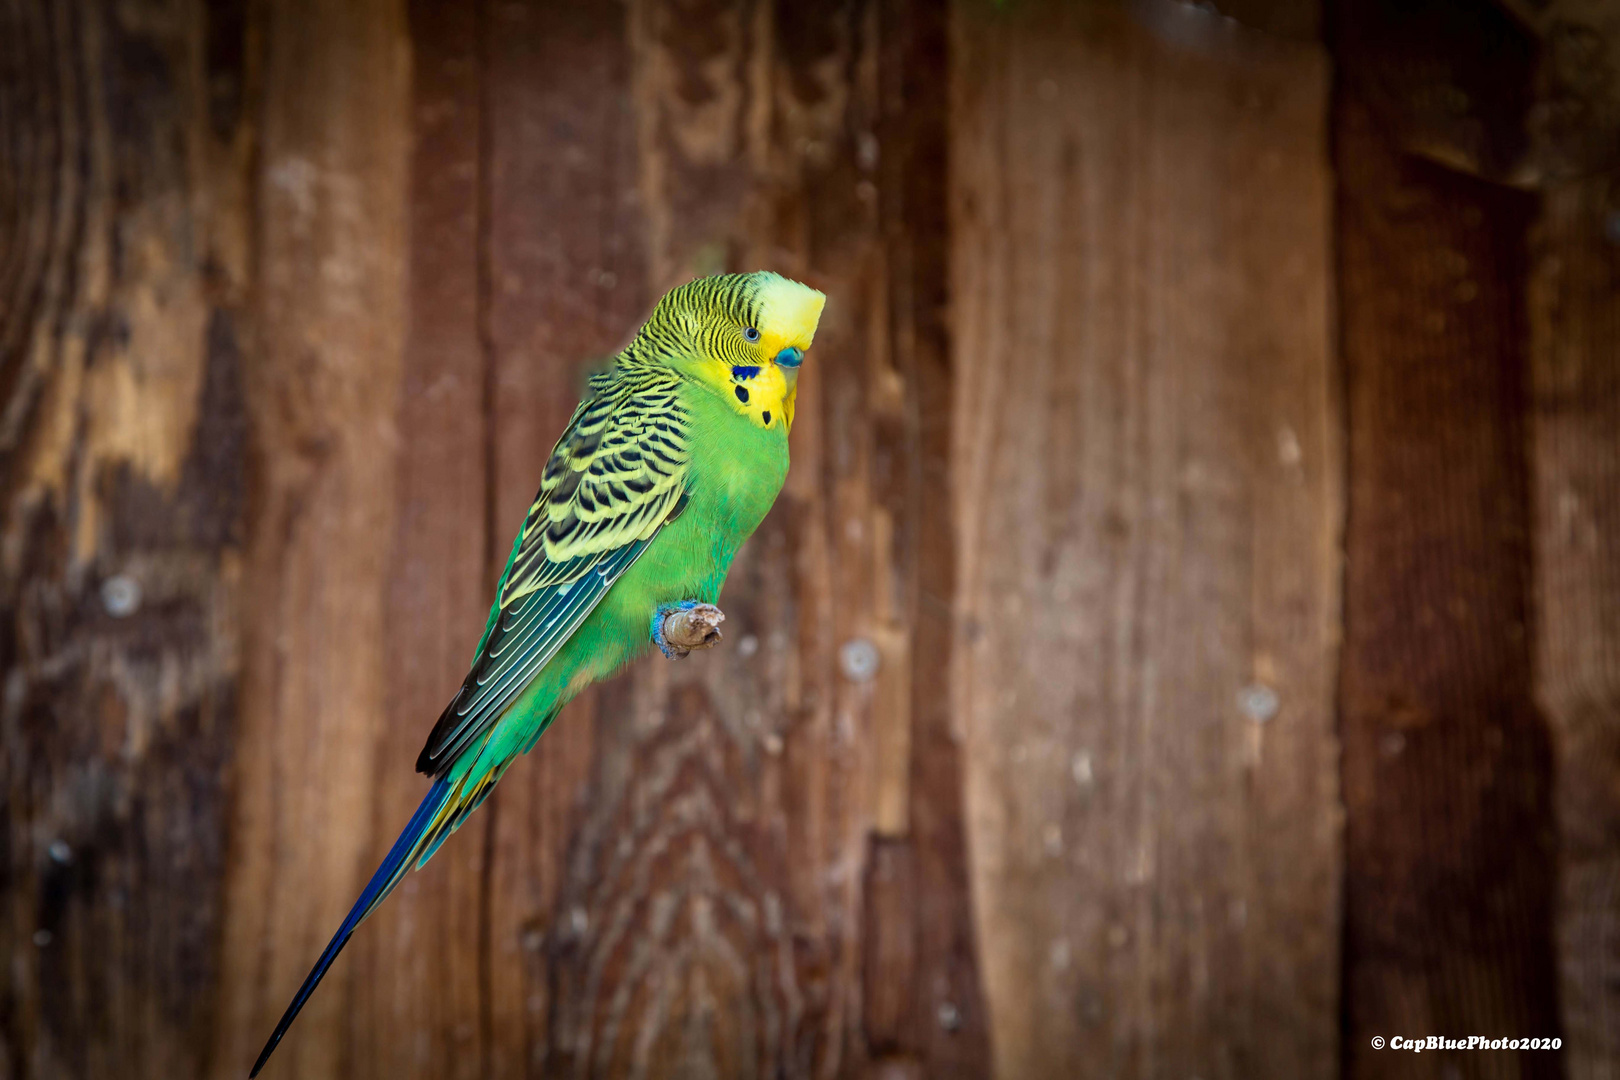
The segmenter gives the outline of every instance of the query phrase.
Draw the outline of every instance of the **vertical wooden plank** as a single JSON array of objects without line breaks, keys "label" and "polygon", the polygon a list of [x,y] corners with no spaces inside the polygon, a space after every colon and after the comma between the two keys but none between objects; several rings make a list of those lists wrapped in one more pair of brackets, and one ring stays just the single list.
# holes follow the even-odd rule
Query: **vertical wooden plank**
[{"label": "vertical wooden plank", "polygon": [[[489,566],[500,566],[534,495],[541,469],[583,389],[586,372],[625,343],[649,305],[640,237],[630,50],[625,9],[618,5],[562,6],[533,2],[487,4],[486,88],[488,230],[484,268],[488,283],[486,331],[491,363],[490,499],[493,510]],[[597,695],[593,691],[568,708],[526,761],[513,768],[485,809],[492,861],[489,868],[490,1076],[556,1075],[558,1048],[551,1031],[558,1004],[549,968],[560,931],[591,915],[556,908],[572,825],[587,797]],[[629,721],[617,711],[607,721],[617,727]]]},{"label": "vertical wooden plank", "polygon": [[[487,613],[486,367],[481,338],[481,168],[483,65],[481,14],[477,6],[416,0],[407,9],[413,45],[407,318],[398,409],[397,503],[384,623],[386,693],[376,755],[377,794],[364,867],[376,866],[427,790],[428,780],[414,771],[415,758],[438,713],[459,687]],[[480,1025],[486,990],[480,978],[485,857],[479,827],[473,826],[424,873],[409,876],[341,960],[350,967],[351,1076],[474,1078],[486,1076]]]},{"label": "vertical wooden plank", "polygon": [[[952,677],[956,657],[953,599],[957,583],[952,406],[957,387],[949,340],[951,232],[947,164],[950,160],[950,5],[899,1],[879,6],[878,117],[876,125],[878,224],[885,244],[887,361],[871,377],[876,427],[873,476],[884,534],[873,543],[892,552],[876,602],[889,625],[880,634],[879,692],[890,678],[901,687],[874,702],[878,764],[874,828],[862,906],[866,916],[863,1033],[878,1076],[984,1076],[990,1069],[989,1021],[980,980],[968,863],[961,742],[953,720]],[[904,724],[904,790],[890,798],[885,789],[883,730]],[[903,828],[893,828],[883,812],[890,801],[904,804]],[[877,1006],[898,991],[903,999],[887,1015]]]},{"label": "vertical wooden plank", "polygon": [[1535,645],[1536,697],[1553,728],[1559,837],[1558,939],[1561,1019],[1568,1052],[1568,1076],[1582,1080],[1611,1077],[1620,1058],[1620,902],[1620,853],[1613,838],[1620,833],[1620,801],[1615,794],[1620,767],[1620,535],[1620,447],[1620,362],[1620,258],[1609,234],[1615,180],[1607,177],[1558,184],[1546,192],[1537,237],[1531,354],[1537,604]]},{"label": "vertical wooden plank", "polygon": [[[1346,1063],[1350,1076],[1558,1076],[1561,1057],[1554,1053],[1389,1055],[1370,1046],[1372,1037],[1419,1032],[1546,1037],[1558,1034],[1551,930],[1554,880],[1551,752],[1547,729],[1532,700],[1526,440],[1526,234],[1533,208],[1531,197],[1457,170],[1498,176],[1522,119],[1515,106],[1483,111],[1460,131],[1417,135],[1429,96],[1408,93],[1426,47],[1445,53],[1445,86],[1493,84],[1500,102],[1523,99],[1531,54],[1508,18],[1444,3],[1419,7],[1367,4],[1344,9],[1341,40],[1346,89],[1335,109],[1335,151],[1340,170],[1339,260],[1349,459],[1345,640],[1340,696],[1347,816],[1345,971]],[[1413,32],[1448,17],[1462,36],[1441,47]]]},{"label": "vertical wooden plank", "polygon": [[[216,1057],[221,1074],[235,1075],[248,1064],[372,870],[380,846],[374,770],[387,702],[384,616],[394,529],[395,420],[403,337],[409,66],[404,7],[394,0],[338,5],[307,0],[271,5],[265,31],[263,140],[259,157],[257,265],[258,350],[246,370],[254,472],[243,594],[244,666],[224,944],[223,1022]],[[356,1066],[351,1010],[356,968],[339,965],[277,1054],[282,1075],[329,1078]]]},{"label": "vertical wooden plank", "polygon": [[0,599],[0,945],[7,962],[0,988],[0,1075],[23,1077],[192,1077],[205,1069],[218,968],[227,793],[222,779],[235,734],[239,639],[234,622],[244,500],[244,364],[248,156],[254,132],[240,111],[246,26],[241,7],[146,0],[128,4],[12,2],[0,7]]},{"label": "vertical wooden plank", "polygon": [[955,7],[952,150],[960,660],[956,693],[965,751],[974,890],[997,1076],[1331,1076],[1337,1060],[1339,834],[1333,713],[1341,494],[1329,345],[1329,182],[1325,150],[1326,60],[1319,46],[1273,40],[1186,5],[1023,5],[1010,11],[964,1]]},{"label": "vertical wooden plank", "polygon": [[1551,725],[1558,785],[1555,800],[1560,843],[1558,909],[1559,997],[1568,1075],[1576,1080],[1607,1080],[1620,1071],[1620,845],[1620,605],[1620,198],[1620,89],[1612,75],[1620,63],[1620,11],[1608,4],[1554,3],[1543,14],[1545,50],[1541,90],[1547,117],[1541,150],[1548,174],[1532,247],[1530,348],[1535,577],[1534,658],[1537,700]]}]

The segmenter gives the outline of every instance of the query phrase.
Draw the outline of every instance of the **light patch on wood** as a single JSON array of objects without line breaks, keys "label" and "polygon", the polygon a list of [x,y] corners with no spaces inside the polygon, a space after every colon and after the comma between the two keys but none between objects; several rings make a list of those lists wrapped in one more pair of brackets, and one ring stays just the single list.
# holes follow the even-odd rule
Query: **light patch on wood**
[{"label": "light patch on wood", "polygon": [[885,837],[904,837],[909,831],[912,715],[910,705],[912,691],[909,635],[903,626],[882,626],[872,633],[880,661],[872,696],[872,758],[875,775],[872,816],[874,833]]}]

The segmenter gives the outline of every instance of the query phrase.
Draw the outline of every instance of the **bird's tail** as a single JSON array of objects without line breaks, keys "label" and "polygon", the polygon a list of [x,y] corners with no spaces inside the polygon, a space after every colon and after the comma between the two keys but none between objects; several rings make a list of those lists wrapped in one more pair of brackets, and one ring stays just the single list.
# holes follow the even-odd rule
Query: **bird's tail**
[{"label": "bird's tail", "polygon": [[298,990],[256,1061],[249,1077],[256,1077],[357,927],[389,894],[412,865],[420,865],[472,808],[453,806],[464,800],[452,798],[461,786],[441,776],[434,784]]}]

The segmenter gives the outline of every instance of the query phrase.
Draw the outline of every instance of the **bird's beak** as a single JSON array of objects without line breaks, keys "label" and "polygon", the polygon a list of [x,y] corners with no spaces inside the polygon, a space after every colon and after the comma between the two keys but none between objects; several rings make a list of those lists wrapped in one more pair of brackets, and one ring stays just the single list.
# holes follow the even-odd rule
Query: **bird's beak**
[{"label": "bird's beak", "polygon": [[795,347],[786,347],[777,354],[775,361],[782,372],[786,390],[783,403],[786,425],[790,431],[794,417],[796,402],[796,386],[804,351]]}]

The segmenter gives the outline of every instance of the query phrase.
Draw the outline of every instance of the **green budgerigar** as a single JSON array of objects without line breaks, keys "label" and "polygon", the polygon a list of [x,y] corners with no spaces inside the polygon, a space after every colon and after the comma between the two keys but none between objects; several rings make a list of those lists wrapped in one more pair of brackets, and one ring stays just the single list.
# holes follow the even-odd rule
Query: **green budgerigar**
[{"label": "green budgerigar", "polygon": [[540,489],[515,540],[469,674],[433,728],[416,766],[434,779],[428,793],[297,992],[251,1071],[256,1076],[351,935],[412,867],[420,867],[491,791],[513,760],[530,749],[568,700],[654,646],[676,656],[681,650],[665,638],[666,619],[674,613],[711,613],[734,555],[770,509],[785,479],[798,372],[826,301],[822,293],[767,271],[699,279],[665,295],[629,345],[596,376],[544,467]]}]

